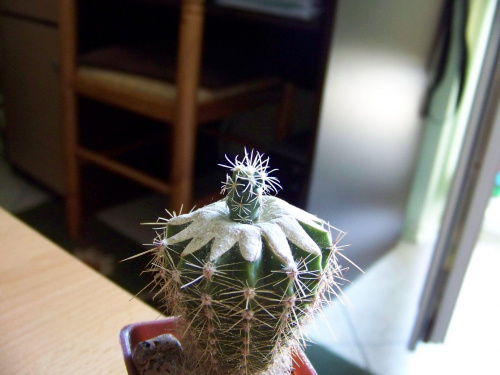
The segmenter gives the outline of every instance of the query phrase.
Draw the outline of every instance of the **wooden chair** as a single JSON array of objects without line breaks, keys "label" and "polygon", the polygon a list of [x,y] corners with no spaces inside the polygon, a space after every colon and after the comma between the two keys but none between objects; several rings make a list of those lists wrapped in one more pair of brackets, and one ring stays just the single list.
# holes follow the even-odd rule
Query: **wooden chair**
[{"label": "wooden chair", "polygon": [[[293,94],[293,85],[285,84],[280,79],[270,79],[214,90],[199,87],[205,12],[205,0],[181,0],[178,35],[177,66],[175,84],[138,75],[95,67],[78,65],[78,9],[77,0],[60,0],[61,70],[63,116],[67,177],[66,206],[68,232],[75,236],[79,234],[82,210],[80,164],[91,163],[135,181],[153,190],[170,196],[172,209],[178,210],[182,204],[188,208],[192,203],[192,195],[197,125],[216,120],[273,101],[280,101],[276,132],[280,138],[286,134]],[[170,143],[172,156],[169,182],[159,179],[85,147],[79,143],[78,100],[80,96],[94,100],[172,125]]]}]

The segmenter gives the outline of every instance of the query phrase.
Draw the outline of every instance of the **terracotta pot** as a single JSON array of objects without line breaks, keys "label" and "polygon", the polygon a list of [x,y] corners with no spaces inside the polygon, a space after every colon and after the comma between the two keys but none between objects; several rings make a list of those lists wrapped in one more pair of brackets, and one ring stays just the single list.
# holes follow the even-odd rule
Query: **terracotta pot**
[{"label": "terracotta pot", "polygon": [[[159,335],[168,333],[176,335],[177,331],[176,329],[178,318],[174,317],[170,317],[154,321],[137,323],[125,326],[120,333],[120,340],[124,356],[126,368],[129,375],[137,375],[132,359],[132,353],[135,347],[139,342],[151,339]],[[294,355],[294,362],[295,368],[292,373],[294,375],[318,375],[305,355],[302,350],[299,349],[297,355]]]}]

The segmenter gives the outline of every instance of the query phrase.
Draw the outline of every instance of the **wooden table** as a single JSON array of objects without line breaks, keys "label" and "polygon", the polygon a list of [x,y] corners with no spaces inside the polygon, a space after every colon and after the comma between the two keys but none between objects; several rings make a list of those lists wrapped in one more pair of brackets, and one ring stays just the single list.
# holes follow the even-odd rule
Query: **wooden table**
[{"label": "wooden table", "polygon": [[131,295],[96,272],[0,208],[0,374],[52,374],[126,374],[119,342],[119,330],[128,323],[157,319],[159,313]]}]

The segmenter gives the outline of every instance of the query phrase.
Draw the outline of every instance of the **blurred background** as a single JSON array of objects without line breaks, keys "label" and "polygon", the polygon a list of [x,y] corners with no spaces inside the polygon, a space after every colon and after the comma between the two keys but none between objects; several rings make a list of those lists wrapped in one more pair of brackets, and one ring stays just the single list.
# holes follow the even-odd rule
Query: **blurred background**
[{"label": "blurred background", "polygon": [[[216,165],[253,147],[269,156],[284,189],[279,196],[346,231],[343,253],[365,272],[348,263],[343,300],[334,302],[307,329],[313,343],[306,351],[319,374],[344,374],[499,373],[500,367],[495,357],[498,350],[500,295],[493,290],[500,281],[500,66],[499,62],[500,10],[496,0],[382,0],[294,1],[220,0],[206,2],[200,72],[199,100],[244,89],[270,78],[284,84],[284,91],[244,110],[214,119],[209,117],[196,127],[196,140],[193,150],[193,195],[203,190],[205,202],[221,198],[205,190],[218,190],[226,172]],[[175,210],[169,196],[145,181],[165,181],[171,173],[173,129],[160,117],[133,106],[152,90],[176,90],[176,63],[180,2],[173,0],[85,0],[60,2],[74,5],[74,34],[68,33],[66,9],[55,0],[0,0],[0,205],[121,286],[158,308],[148,291],[141,291],[149,280],[140,274],[148,259],[118,262],[145,249],[155,236],[150,227],[139,225],[168,215],[164,209]],[[78,174],[81,220],[80,235],[68,231],[68,198],[73,187],[69,174]],[[70,151],[68,112],[77,116],[79,151]],[[155,177],[132,181],[116,167],[118,161]],[[113,97],[102,94],[111,80],[118,89]],[[118,99],[127,85],[131,106]],[[106,156],[111,161],[100,165],[90,155]],[[83,68],[95,75],[82,81]],[[129,146],[130,141],[140,141],[141,147]],[[204,117],[203,108],[193,116]],[[115,150],[127,150],[124,157]]]}]

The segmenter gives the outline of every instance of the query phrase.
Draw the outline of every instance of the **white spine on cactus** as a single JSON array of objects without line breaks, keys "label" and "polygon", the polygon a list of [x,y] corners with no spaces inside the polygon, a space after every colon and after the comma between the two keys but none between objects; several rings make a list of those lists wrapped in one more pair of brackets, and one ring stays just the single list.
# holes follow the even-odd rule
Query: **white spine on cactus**
[{"label": "white spine on cactus", "polygon": [[[253,149],[249,154],[245,148],[245,155],[242,161],[239,161],[237,156],[234,162],[232,161],[226,156],[226,158],[230,165],[220,165],[230,169],[233,172],[239,172],[239,176],[242,180],[247,181],[250,189],[252,189],[256,184],[255,175],[257,174],[260,178],[262,180],[259,185],[261,185],[261,196],[269,193],[270,192],[277,193],[280,188],[279,180],[275,177],[271,177],[270,174],[276,170],[268,171],[269,158],[263,160],[263,155],[257,152],[254,154]],[[242,185],[242,184],[232,180],[231,176],[227,174],[226,181],[222,188],[222,193],[228,192],[237,185]]]},{"label": "white spine on cactus", "polygon": [[294,262],[289,244],[290,242],[311,254],[320,255],[321,251],[317,244],[313,241],[299,223],[306,224],[329,234],[328,230],[323,226],[327,224],[314,216],[285,202],[279,198],[262,196],[262,212],[259,220],[252,225],[238,223],[228,218],[228,209],[223,199],[191,213],[177,216],[169,220],[169,225],[181,225],[191,223],[187,227],[175,235],[167,239],[165,245],[172,245],[187,240],[191,240],[180,256],[191,254],[199,250],[213,240],[209,260],[214,261],[238,243],[241,254],[245,260],[252,262],[260,258],[262,249],[262,237],[265,238],[274,254],[286,264],[290,266]]}]

